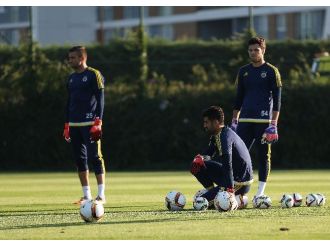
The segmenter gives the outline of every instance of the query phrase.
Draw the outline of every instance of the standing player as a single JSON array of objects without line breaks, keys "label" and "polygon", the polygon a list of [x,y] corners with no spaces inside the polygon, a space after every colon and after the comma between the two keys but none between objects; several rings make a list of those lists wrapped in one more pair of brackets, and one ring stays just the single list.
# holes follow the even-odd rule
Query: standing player
[{"label": "standing player", "polygon": [[248,42],[248,52],[251,63],[240,68],[236,78],[237,92],[233,113],[232,124],[231,126],[242,139],[250,150],[255,140],[256,143],[259,161],[259,171],[258,169],[259,183],[256,197],[263,195],[265,189],[271,166],[271,144],[278,140],[277,124],[280,112],[281,100],[281,88],[282,86],[280,74],[277,68],[264,60],[264,56],[266,48],[266,41],[261,37],[253,37]]},{"label": "standing player", "polygon": [[220,189],[243,196],[249,192],[251,183],[253,182],[253,173],[251,160],[249,152],[246,146],[239,136],[231,129],[224,126],[224,114],[222,108],[217,106],[211,106],[203,112],[203,126],[206,132],[211,135],[209,146],[202,155],[198,154],[194,159],[192,163],[191,172],[197,179],[208,191],[200,196],[206,198],[211,204]]},{"label": "standing player", "polygon": [[85,200],[92,199],[89,183],[89,168],[88,163],[93,166],[98,186],[98,196],[94,199],[105,204],[105,171],[104,162],[101,151],[102,121],[104,106],[104,79],[101,73],[97,70],[87,66],[87,52],[84,46],[75,46],[70,49],[68,55],[68,60],[69,64],[75,72],[69,76],[67,85],[68,95],[66,121],[63,135],[66,141],[72,143],[73,151],[79,177],[83,192],[83,197],[74,204],[80,204]]}]

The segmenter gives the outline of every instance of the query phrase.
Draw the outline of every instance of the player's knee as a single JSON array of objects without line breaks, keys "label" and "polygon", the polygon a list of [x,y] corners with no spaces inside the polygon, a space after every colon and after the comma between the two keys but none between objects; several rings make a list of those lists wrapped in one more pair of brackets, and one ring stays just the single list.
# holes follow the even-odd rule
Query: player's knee
[{"label": "player's knee", "polygon": [[243,196],[247,194],[250,190],[251,186],[249,185],[245,185],[235,191],[235,195],[241,195]]},{"label": "player's knee", "polygon": [[105,169],[104,162],[102,158],[97,158],[99,159],[94,159],[92,162],[94,171],[96,175],[103,174],[105,173]]}]

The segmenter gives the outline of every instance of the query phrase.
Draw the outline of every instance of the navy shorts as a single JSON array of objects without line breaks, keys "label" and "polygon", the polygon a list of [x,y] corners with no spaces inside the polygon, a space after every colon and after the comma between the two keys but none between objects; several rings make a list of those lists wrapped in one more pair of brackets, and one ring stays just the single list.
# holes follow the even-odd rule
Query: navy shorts
[{"label": "navy shorts", "polygon": [[271,166],[271,144],[261,144],[261,139],[263,134],[265,130],[269,125],[268,123],[252,123],[238,122],[237,133],[241,138],[244,142],[249,150],[255,145],[257,149],[258,163],[254,162],[254,164],[258,164],[258,171],[259,181],[267,182],[268,177],[270,172]]},{"label": "navy shorts", "polygon": [[90,140],[90,133],[89,133],[91,126],[73,127],[70,126],[70,135],[72,147],[73,149],[74,157],[78,171],[81,172],[89,170],[89,164],[92,165],[94,171],[96,175],[105,173],[105,169],[104,162],[101,150],[101,140],[94,142]]}]

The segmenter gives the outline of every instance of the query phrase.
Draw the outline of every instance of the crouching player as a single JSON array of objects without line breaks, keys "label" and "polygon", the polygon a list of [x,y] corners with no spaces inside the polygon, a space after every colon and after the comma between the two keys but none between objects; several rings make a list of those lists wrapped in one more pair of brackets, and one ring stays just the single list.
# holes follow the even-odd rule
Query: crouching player
[{"label": "crouching player", "polygon": [[[240,137],[230,128],[224,126],[224,114],[222,108],[217,106],[211,106],[203,112],[203,126],[205,130],[210,136],[210,142],[205,152],[196,156],[193,161],[191,167],[191,172],[202,185],[206,189],[204,193],[200,195],[208,200],[211,207],[213,205],[213,201],[219,190],[225,190],[236,195],[241,195],[241,198],[249,192],[253,179],[253,172],[251,158],[248,149]],[[244,204],[240,207],[243,208]]]}]

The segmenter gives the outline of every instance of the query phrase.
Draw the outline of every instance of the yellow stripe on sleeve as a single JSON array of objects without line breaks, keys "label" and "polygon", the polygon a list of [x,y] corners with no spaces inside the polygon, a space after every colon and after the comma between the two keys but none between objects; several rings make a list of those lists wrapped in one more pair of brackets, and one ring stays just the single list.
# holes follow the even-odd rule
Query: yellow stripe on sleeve
[{"label": "yellow stripe on sleeve", "polygon": [[281,77],[278,69],[274,66],[268,63],[266,64],[268,65],[274,70],[276,81],[276,83],[278,87],[282,87]]},{"label": "yellow stripe on sleeve", "polygon": [[98,87],[99,89],[103,89],[104,88],[104,84],[102,75],[101,75],[100,71],[97,70],[93,68],[89,67],[88,68],[89,70],[95,73]]}]

